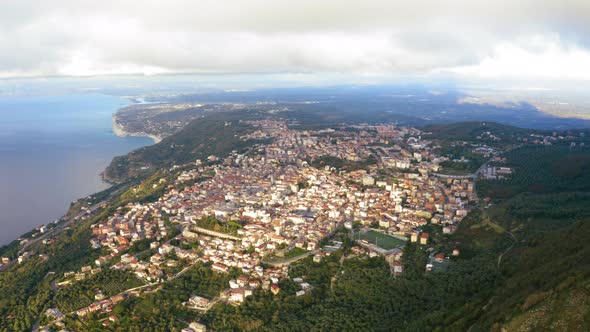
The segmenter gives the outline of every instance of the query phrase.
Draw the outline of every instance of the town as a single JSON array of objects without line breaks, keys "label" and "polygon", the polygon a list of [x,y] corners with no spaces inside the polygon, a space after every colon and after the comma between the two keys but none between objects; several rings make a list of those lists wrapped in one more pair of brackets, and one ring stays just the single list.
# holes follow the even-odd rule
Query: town
[{"label": "town", "polygon": [[[354,252],[372,255],[382,255],[390,264],[392,274],[398,275],[404,271],[400,261],[405,243],[409,241],[422,245],[429,245],[429,234],[421,229],[429,223],[439,225],[443,233],[452,233],[478,200],[472,178],[455,179],[438,176],[439,163],[447,159],[435,154],[432,142],[422,139],[420,130],[392,125],[362,125],[333,129],[297,131],[289,129],[286,121],[258,120],[247,123],[257,129],[241,139],[272,139],[266,144],[257,144],[243,153],[233,152],[223,160],[215,156],[186,165],[175,166],[177,177],[169,183],[163,178],[156,183],[167,190],[156,202],[128,204],[106,219],[92,226],[92,247],[106,253],[95,261],[95,267],[85,267],[82,271],[66,273],[58,286],[64,287],[104,268],[130,271],[151,287],[175,278],[197,261],[208,265],[217,273],[239,272],[239,276],[229,282],[227,290],[212,300],[197,294],[186,300],[188,306],[197,310],[206,310],[218,300],[238,305],[258,287],[275,293],[280,292],[279,281],[287,277],[289,264],[310,255],[317,262],[339,248],[340,243],[327,241],[337,229],[347,228],[360,245]],[[79,318],[94,312],[109,312],[112,305],[137,292],[125,292],[108,299],[98,298],[97,302],[75,311]],[[138,241],[149,242],[149,257],[140,257],[127,251]],[[301,278],[299,295],[303,295],[314,287]],[[443,252],[435,257],[438,263],[448,259]],[[425,269],[433,269],[430,263]]]}]

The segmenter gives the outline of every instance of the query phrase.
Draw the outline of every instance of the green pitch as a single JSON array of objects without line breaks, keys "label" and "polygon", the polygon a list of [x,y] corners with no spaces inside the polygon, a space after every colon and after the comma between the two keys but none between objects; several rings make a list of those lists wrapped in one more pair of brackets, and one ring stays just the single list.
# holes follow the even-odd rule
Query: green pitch
[{"label": "green pitch", "polygon": [[365,240],[372,244],[375,244],[380,247],[386,250],[391,250],[391,249],[405,245],[405,241],[399,239],[388,235],[377,232],[377,231],[370,230],[365,232],[361,232],[360,237],[361,240]]}]

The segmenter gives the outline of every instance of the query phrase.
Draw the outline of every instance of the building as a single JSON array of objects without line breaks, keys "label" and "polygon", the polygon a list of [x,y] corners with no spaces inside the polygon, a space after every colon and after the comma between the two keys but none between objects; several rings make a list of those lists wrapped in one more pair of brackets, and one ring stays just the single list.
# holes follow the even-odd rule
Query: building
[{"label": "building", "polygon": [[270,287],[272,293],[275,295],[277,295],[280,291],[280,287],[278,285],[274,284]]},{"label": "building", "polygon": [[205,309],[207,308],[209,304],[209,300],[200,296],[195,295],[190,298],[188,303],[194,307],[200,309]]},{"label": "building", "polygon": [[391,272],[394,276],[398,276],[402,274],[403,272],[403,265],[401,264],[396,262],[391,265]]},{"label": "building", "polygon": [[428,242],[429,234],[427,233],[422,233],[420,236],[420,244],[422,245],[426,245]]},{"label": "building", "polygon": [[206,332],[207,329],[205,325],[196,322],[192,322],[189,326],[194,332]]}]

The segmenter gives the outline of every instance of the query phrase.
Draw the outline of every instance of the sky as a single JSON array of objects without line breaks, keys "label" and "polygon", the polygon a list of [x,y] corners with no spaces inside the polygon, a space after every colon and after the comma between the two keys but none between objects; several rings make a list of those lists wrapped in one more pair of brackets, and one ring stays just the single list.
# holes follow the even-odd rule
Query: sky
[{"label": "sky", "polygon": [[139,0],[63,0],[41,1],[0,1],[0,78],[137,74],[150,75],[178,73],[272,75],[305,75],[372,78],[389,77],[456,77],[468,79],[590,80],[590,1],[586,0],[417,0],[407,1],[385,0],[299,0],[295,1],[231,0],[169,0],[165,1]]}]

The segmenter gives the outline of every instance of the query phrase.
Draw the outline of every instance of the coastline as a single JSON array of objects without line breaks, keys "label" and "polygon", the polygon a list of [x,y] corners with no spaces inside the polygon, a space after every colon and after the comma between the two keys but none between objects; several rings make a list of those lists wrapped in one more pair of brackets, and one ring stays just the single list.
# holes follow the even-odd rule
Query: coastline
[{"label": "coastline", "polygon": [[162,138],[156,135],[154,135],[142,132],[127,132],[123,126],[119,123],[117,122],[116,113],[112,115],[112,125],[113,133],[118,137],[146,137],[150,138],[154,141],[154,145],[162,141]]}]

